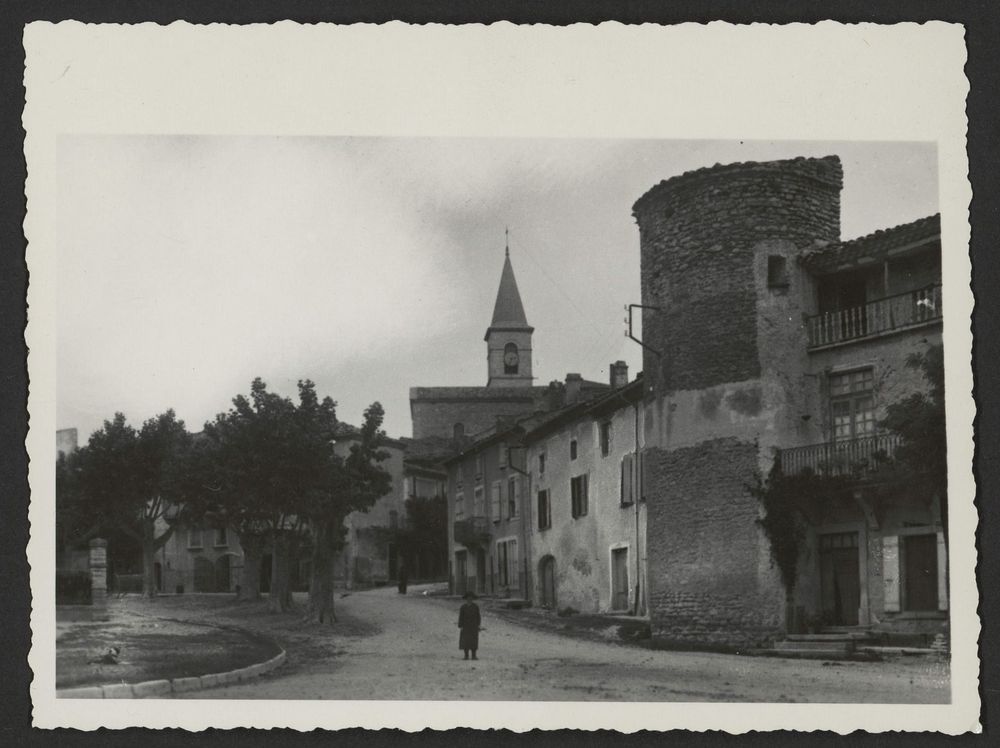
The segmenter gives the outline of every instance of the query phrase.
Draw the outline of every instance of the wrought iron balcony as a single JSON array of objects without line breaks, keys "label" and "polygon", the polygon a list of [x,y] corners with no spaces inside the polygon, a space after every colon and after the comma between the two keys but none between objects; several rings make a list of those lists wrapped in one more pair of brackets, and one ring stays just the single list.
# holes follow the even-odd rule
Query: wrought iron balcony
[{"label": "wrought iron balcony", "polygon": [[940,284],[872,301],[862,305],[824,313],[810,317],[807,322],[809,348],[813,349],[881,335],[934,322],[941,319],[943,313],[941,288]]},{"label": "wrought iron balcony", "polygon": [[491,537],[489,523],[486,517],[477,516],[454,521],[453,529],[456,543],[468,546],[482,545],[488,543]]},{"label": "wrought iron balcony", "polygon": [[825,476],[867,477],[889,463],[900,441],[898,434],[886,433],[853,439],[828,442],[800,447],[780,450],[780,461],[782,472],[787,475],[799,474],[808,470],[818,475]]}]

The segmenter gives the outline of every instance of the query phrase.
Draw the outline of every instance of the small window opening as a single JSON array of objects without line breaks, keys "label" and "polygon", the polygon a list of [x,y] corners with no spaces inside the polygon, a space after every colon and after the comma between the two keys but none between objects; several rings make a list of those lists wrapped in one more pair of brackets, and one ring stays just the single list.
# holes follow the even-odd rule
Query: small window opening
[{"label": "small window opening", "polygon": [[783,288],[789,286],[786,257],[778,255],[772,255],[768,257],[768,284],[769,288]]}]

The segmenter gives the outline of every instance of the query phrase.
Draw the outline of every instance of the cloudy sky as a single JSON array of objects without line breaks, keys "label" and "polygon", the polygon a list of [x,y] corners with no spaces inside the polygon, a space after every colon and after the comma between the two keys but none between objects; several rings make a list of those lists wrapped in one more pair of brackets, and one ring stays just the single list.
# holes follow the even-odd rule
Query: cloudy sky
[{"label": "cloudy sky", "polygon": [[58,428],[78,427],[82,442],[117,410],[135,424],[171,407],[196,431],[260,375],[272,389],[291,395],[299,378],[309,378],[338,402],[340,419],[357,423],[366,404],[379,399],[387,409],[386,427],[391,436],[411,434],[407,389],[414,386],[486,384],[485,335],[504,258],[504,228],[509,225],[511,257],[534,338],[534,370],[539,384],[563,377],[568,370],[604,381],[610,361],[626,359],[633,374],[641,365],[640,350],[623,336],[623,305],[639,301],[639,234],[630,213],[633,202],[653,184],[689,169],[734,161],[840,154],[845,166],[842,231],[846,239],[937,212],[936,150],[929,144],[712,142],[706,141],[116,136],[66,136],[59,144],[58,353]]}]

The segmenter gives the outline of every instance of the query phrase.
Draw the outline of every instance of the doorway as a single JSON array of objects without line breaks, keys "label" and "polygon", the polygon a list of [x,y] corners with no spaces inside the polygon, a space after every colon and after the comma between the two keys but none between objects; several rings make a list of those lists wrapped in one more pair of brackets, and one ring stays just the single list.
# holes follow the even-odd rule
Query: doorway
[{"label": "doorway", "polygon": [[819,542],[821,609],[825,621],[832,625],[853,626],[858,624],[860,603],[859,549],[857,532],[848,532],[819,535]]},{"label": "doorway", "polygon": [[612,610],[618,610],[628,610],[628,549],[624,548],[612,549]]},{"label": "doorway", "polygon": [[918,535],[904,536],[903,541],[904,569],[904,608],[909,611],[934,611],[938,610],[937,579],[938,575],[937,560],[937,534]]},{"label": "doorway", "polygon": [[486,574],[487,562],[485,550],[481,547],[476,550],[476,592],[483,595],[486,591]]},{"label": "doorway", "polygon": [[215,591],[220,592],[226,592],[230,590],[231,586],[231,570],[230,563],[231,557],[227,554],[217,558],[215,564]]},{"label": "doorway", "polygon": [[541,581],[541,605],[547,608],[554,609],[556,605],[555,568],[555,560],[553,556],[547,555],[541,561],[539,565],[539,577]]},{"label": "doorway", "polygon": [[156,592],[162,592],[163,590],[162,567],[161,562],[154,562],[154,581]]},{"label": "doorway", "polygon": [[466,551],[458,551],[455,555],[455,567],[454,578],[455,594],[460,595],[464,595],[467,590],[467,555]]}]

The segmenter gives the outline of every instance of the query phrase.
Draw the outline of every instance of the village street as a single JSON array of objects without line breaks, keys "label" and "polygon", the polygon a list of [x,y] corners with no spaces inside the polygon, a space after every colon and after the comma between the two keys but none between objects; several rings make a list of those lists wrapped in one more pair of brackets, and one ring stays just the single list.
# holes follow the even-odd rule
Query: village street
[{"label": "village street", "polygon": [[255,682],[184,694],[185,698],[266,699],[393,699],[546,700],[895,702],[940,703],[949,701],[948,664],[934,658],[914,657],[878,662],[831,662],[690,652],[672,652],[584,640],[538,630],[500,619],[484,606],[479,661],[463,661],[458,643],[457,600],[422,595],[419,588],[404,596],[391,587],[337,596],[339,622],[334,628],[312,628],[313,637],[329,636],[334,644],[331,657],[287,643],[288,664]]}]

